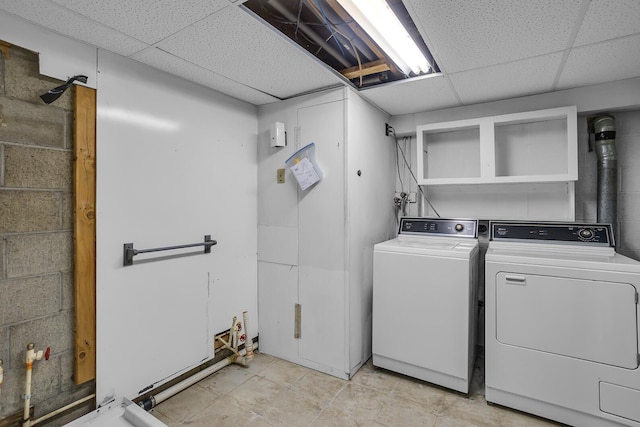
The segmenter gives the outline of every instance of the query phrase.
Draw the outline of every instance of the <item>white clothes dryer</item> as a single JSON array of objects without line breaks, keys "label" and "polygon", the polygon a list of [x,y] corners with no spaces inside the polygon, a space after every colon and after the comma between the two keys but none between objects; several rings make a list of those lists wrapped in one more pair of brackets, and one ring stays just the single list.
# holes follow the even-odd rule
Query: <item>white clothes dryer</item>
[{"label": "white clothes dryer", "polygon": [[486,397],[488,401],[575,426],[640,426],[640,375],[638,297],[640,286],[640,263],[615,252],[611,225],[539,223],[492,222],[490,226],[491,238],[485,259],[485,311],[486,315],[485,372]]},{"label": "white clothes dryer", "polygon": [[475,351],[477,291],[478,245],[477,237],[478,221],[465,219],[419,218],[401,218],[398,238],[374,245],[373,276],[373,365],[456,390],[468,394],[473,370]]}]

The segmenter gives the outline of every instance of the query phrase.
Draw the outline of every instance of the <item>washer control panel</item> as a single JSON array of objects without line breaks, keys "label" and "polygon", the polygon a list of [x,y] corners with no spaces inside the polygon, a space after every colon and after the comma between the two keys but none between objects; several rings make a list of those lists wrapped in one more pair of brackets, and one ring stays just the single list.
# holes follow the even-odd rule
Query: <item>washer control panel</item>
[{"label": "washer control panel", "polygon": [[400,223],[399,234],[420,235],[431,235],[444,236],[477,238],[478,228],[478,220],[466,219],[452,219],[436,218],[414,217],[402,217]]},{"label": "washer control panel", "polygon": [[610,224],[586,223],[527,223],[491,222],[491,240],[515,240],[549,242],[575,244],[592,244],[602,246],[615,247],[612,228]]}]

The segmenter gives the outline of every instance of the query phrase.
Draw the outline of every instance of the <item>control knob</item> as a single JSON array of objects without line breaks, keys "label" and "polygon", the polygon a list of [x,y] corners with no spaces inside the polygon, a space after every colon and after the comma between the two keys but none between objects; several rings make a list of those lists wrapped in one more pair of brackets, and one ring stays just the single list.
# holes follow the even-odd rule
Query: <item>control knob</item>
[{"label": "control knob", "polygon": [[456,224],[455,226],[455,230],[459,232],[463,230],[464,228],[465,227],[461,224]]},{"label": "control knob", "polygon": [[579,231],[579,236],[584,239],[589,239],[593,238],[594,235],[592,230],[590,229],[582,229],[580,230]]}]

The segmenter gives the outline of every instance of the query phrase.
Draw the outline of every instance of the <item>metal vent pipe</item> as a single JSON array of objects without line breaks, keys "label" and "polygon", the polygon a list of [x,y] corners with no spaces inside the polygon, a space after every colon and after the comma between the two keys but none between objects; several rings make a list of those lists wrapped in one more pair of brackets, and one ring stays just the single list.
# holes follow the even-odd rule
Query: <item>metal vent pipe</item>
[{"label": "metal vent pipe", "polygon": [[600,223],[611,223],[615,230],[617,219],[617,193],[618,189],[617,176],[617,158],[615,141],[616,135],[615,118],[610,115],[601,115],[593,118],[592,123],[595,139],[595,149],[598,161],[597,166],[597,221]]}]

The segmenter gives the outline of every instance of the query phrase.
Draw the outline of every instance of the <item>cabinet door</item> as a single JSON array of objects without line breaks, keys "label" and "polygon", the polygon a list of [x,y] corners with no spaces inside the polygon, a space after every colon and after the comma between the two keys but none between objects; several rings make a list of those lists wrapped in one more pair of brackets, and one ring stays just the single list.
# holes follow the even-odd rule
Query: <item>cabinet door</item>
[{"label": "cabinet door", "polygon": [[316,145],[316,160],[324,176],[321,181],[305,191],[299,191],[299,302],[302,306],[301,317],[301,338],[299,344],[299,357],[334,370],[345,372],[345,268],[344,155],[345,151],[344,102],[339,101],[298,109],[298,120],[301,147],[314,141]]},{"label": "cabinet door", "polygon": [[260,339],[260,351],[275,356],[292,361],[298,361],[298,341],[294,337],[295,326],[294,321],[294,309],[298,295],[297,291],[298,271],[296,266],[271,262],[258,261],[258,292]]}]

